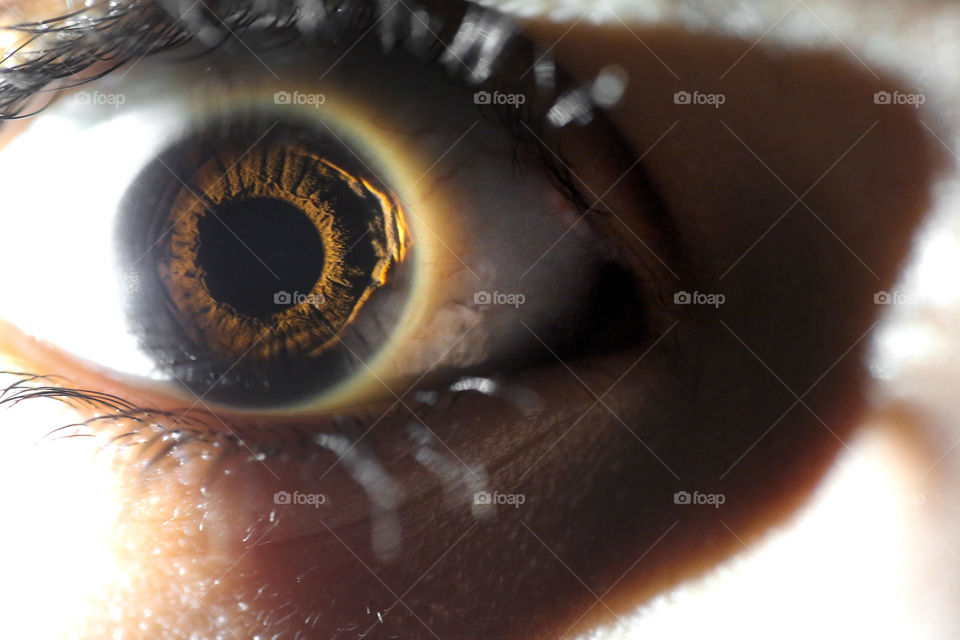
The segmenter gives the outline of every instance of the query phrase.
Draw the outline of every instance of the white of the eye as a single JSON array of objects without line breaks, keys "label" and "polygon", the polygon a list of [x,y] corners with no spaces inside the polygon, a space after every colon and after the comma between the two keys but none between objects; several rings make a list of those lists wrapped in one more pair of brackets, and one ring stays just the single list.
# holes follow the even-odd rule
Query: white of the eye
[{"label": "white of the eye", "polygon": [[[5,275],[0,306],[0,316],[38,337],[55,344],[77,356],[125,373],[151,377],[156,376],[151,360],[136,347],[136,339],[127,330],[117,279],[112,242],[116,213],[126,188],[178,122],[177,109],[161,105],[151,109],[134,109],[104,118],[102,112],[111,105],[96,101],[111,94],[106,90],[68,95],[39,118],[0,154],[0,175],[4,176],[4,231],[0,238],[0,269]],[[73,257],[66,270],[65,260]]]}]

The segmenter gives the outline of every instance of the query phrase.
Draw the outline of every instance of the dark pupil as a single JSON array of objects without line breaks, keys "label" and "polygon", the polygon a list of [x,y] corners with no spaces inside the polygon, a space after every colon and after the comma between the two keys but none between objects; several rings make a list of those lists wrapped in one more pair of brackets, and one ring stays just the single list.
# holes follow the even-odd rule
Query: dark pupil
[{"label": "dark pupil", "polygon": [[296,206],[271,198],[255,198],[228,203],[198,219],[198,264],[206,273],[205,281],[212,299],[231,305],[237,312],[262,319],[283,311],[295,301],[291,299],[289,303],[276,297],[279,292],[308,294],[320,277],[324,263],[323,240],[311,221]]}]

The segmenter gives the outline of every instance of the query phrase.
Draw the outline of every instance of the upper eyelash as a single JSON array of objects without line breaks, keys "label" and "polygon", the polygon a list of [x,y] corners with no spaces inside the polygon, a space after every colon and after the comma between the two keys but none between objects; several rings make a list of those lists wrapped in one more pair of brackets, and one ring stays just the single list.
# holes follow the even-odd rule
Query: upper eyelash
[{"label": "upper eyelash", "polygon": [[[387,49],[402,44],[445,64],[447,70],[474,86],[487,80],[506,53],[514,53],[522,40],[510,19],[497,12],[465,1],[466,12],[454,20],[416,5],[416,11],[405,4],[411,18],[403,22],[396,5],[380,0],[318,0],[317,7],[324,7],[323,18],[305,28],[299,3],[257,2],[255,7],[243,2],[203,2],[207,17],[189,7],[182,13],[168,6],[177,0],[131,0],[122,4],[112,0],[54,18],[0,27],[29,35],[26,41],[0,59],[0,120],[32,116],[21,112],[27,101],[51,82],[71,77],[78,78],[65,89],[100,78],[125,62],[198,40],[211,50],[239,36],[292,35],[306,38],[319,36],[330,40],[350,32],[365,33],[375,27]],[[539,54],[531,47],[522,54],[529,63],[524,76],[539,62],[549,61],[552,75],[546,85],[538,79],[538,86],[570,86],[570,80],[557,72],[548,53]],[[114,65],[86,79],[76,77],[100,61]],[[485,29],[461,28],[483,20]],[[16,65],[9,62],[17,54],[28,59]],[[501,109],[504,115],[520,111],[513,107]],[[496,42],[495,48],[489,49],[490,41]]]},{"label": "upper eyelash", "polygon": [[[52,82],[71,77],[77,78],[68,88],[92,81],[105,75],[131,58],[173,47],[187,41],[190,36],[181,29],[165,25],[166,16],[159,7],[131,2],[120,6],[102,3],[51,19],[9,25],[1,28],[21,32],[29,36],[24,43],[4,56],[0,61],[0,120],[30,117],[38,112],[22,113],[28,101]],[[110,68],[86,78],[78,78],[78,74],[101,62],[113,62]],[[8,64],[17,54],[30,58],[19,64]],[[144,34],[143,20],[155,27]]]}]

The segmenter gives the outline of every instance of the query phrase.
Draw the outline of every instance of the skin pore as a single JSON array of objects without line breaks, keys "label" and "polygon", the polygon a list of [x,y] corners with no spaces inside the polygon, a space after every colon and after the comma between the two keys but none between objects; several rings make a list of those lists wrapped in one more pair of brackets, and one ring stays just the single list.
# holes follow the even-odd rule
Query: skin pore
[{"label": "skin pore", "polygon": [[[420,441],[421,455],[441,452],[485,472],[487,488],[525,497],[525,504],[480,519],[411,455],[411,441],[397,439],[410,417],[394,411],[363,439],[399,486],[403,543],[399,560],[386,561],[371,544],[369,496],[334,446],[299,460],[263,463],[234,455],[217,466],[160,464],[148,474],[131,471],[144,452],[100,452],[92,438],[33,444],[53,427],[85,419],[91,409],[31,399],[0,414],[11,464],[4,465],[4,486],[29,488],[0,492],[0,508],[19,515],[0,538],[20,589],[8,594],[18,629],[61,633],[75,624],[94,638],[119,628],[130,637],[356,637],[367,631],[374,637],[553,638],[610,627],[613,638],[669,614],[669,607],[632,618],[639,605],[674,587],[687,610],[762,579],[762,564],[777,558],[750,555],[773,534],[803,543],[813,492],[840,460],[865,460],[904,495],[923,491],[924,508],[895,510],[899,522],[940,531],[943,544],[923,555],[893,543],[874,565],[940,566],[938,575],[955,575],[954,536],[940,519],[956,454],[947,456],[917,490],[915,480],[947,450],[953,437],[938,419],[952,403],[928,388],[923,398],[898,395],[899,385],[872,383],[865,363],[880,320],[894,308],[875,304],[876,292],[894,290],[921,224],[939,205],[937,186],[953,179],[950,157],[936,136],[948,141],[953,55],[915,37],[951,19],[939,2],[898,21],[875,4],[758,2],[706,9],[683,3],[623,3],[582,21],[578,3],[531,3],[519,17],[527,33],[573,75],[586,80],[613,63],[627,74],[626,93],[608,114],[627,150],[578,135],[567,140],[569,169],[620,219],[605,218],[595,231],[650,296],[648,339],[617,351],[550,361],[504,376],[502,385],[531,389],[548,409],[533,418],[478,393],[423,418],[444,442]],[[38,347],[6,325],[0,330],[1,370],[60,374],[75,386],[162,408],[159,400],[103,380]],[[314,490],[331,497],[328,508],[273,513],[276,490]],[[665,205],[677,250],[662,247],[645,208],[651,186]],[[903,624],[922,614],[932,637],[957,625],[948,607],[905,610]],[[725,635],[780,633],[742,616],[727,615]],[[927,94],[925,109],[876,102],[881,91]],[[673,304],[678,291],[724,295],[720,306]],[[722,507],[676,503],[679,491],[724,495]],[[738,552],[751,559],[705,586],[699,579]],[[843,565],[836,571],[862,592],[875,576]],[[904,372],[932,380],[950,379],[948,363]],[[725,97],[722,105],[677,102],[681,91]],[[56,3],[25,3],[19,10],[57,16],[63,9]],[[839,531],[854,526],[858,511],[851,508],[828,522]],[[883,29],[887,45],[871,49],[868,26]],[[199,427],[221,429],[218,419],[198,410]],[[918,71],[917,58],[937,60],[926,79]],[[778,575],[773,588],[789,593],[790,575]],[[66,587],[50,588],[54,573]],[[628,170],[639,157],[644,171]]]}]

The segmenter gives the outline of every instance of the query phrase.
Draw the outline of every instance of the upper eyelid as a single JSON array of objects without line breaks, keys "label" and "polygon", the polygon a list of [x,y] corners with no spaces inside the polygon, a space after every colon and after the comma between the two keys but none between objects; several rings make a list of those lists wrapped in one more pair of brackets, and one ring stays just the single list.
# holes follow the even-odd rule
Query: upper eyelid
[{"label": "upper eyelid", "polygon": [[[21,113],[32,97],[54,81],[72,78],[72,82],[53,90],[68,89],[99,78],[130,61],[137,61],[149,55],[196,42],[212,50],[230,39],[237,39],[248,33],[290,29],[309,37],[323,39],[325,20],[358,29],[365,35],[376,25],[393,39],[401,25],[394,5],[388,6],[381,0],[338,0],[332,9],[325,0],[318,0],[326,9],[322,17],[308,21],[301,20],[297,3],[271,2],[239,7],[227,1],[207,0],[200,12],[193,3],[178,15],[164,6],[162,0],[153,0],[145,4],[130,3],[112,7],[104,2],[72,12],[50,17],[24,17],[24,13],[8,3],[0,13],[0,37],[0,58],[0,121],[28,117],[38,112]],[[403,5],[412,26],[422,25],[430,35],[440,41],[445,53],[454,50],[458,42],[443,42],[436,33],[442,30],[431,20],[449,14],[451,6],[468,5],[489,15],[500,13],[473,5],[471,0],[448,4],[426,1],[432,5],[428,10],[416,2]],[[109,65],[84,78],[80,74],[99,64]],[[486,52],[483,62],[495,62],[500,52]],[[501,27],[493,36],[511,35],[514,29]],[[471,38],[486,38],[492,34],[476,33]],[[504,16],[502,22],[513,23]]]},{"label": "upper eyelid", "polygon": [[[422,57],[435,59],[469,85],[483,85],[499,77],[495,67],[502,66],[518,41],[531,45],[511,17],[475,4],[470,0],[448,3],[423,0],[399,9],[380,0],[340,0],[334,9],[311,21],[302,21],[296,3],[237,8],[228,3],[225,11],[213,0],[201,4],[209,15],[200,17],[190,8],[177,17],[156,1],[145,4],[123,5],[99,14],[100,4],[56,17],[0,25],[0,35],[21,32],[24,37],[0,39],[0,75],[0,121],[31,116],[44,107],[22,114],[30,99],[54,81],[71,79],[51,91],[68,89],[99,78],[130,61],[195,42],[210,49],[247,34],[298,33],[312,39],[333,39],[346,29],[355,29],[362,38],[373,30],[388,50],[397,39],[409,39]],[[525,90],[535,76],[539,98],[548,97],[536,119],[545,118],[558,128],[574,121],[588,122],[594,105],[588,89],[554,67],[550,52],[522,46],[519,62],[526,70],[503,87]],[[547,81],[541,80],[541,64],[547,62],[550,70]]]},{"label": "upper eyelid", "polygon": [[[34,115],[21,113],[28,101],[52,81],[74,78],[73,86],[97,79],[124,64],[157,52],[181,46],[192,40],[204,25],[184,14],[176,18],[156,1],[146,4],[127,4],[99,13],[102,4],[57,16],[14,21],[0,26],[0,33],[22,33],[22,38],[11,38],[10,49],[0,49],[0,121]],[[234,38],[256,25],[265,18],[273,18],[272,26],[292,26],[295,15],[268,14],[269,5],[258,14],[245,10],[213,15],[215,24],[222,25],[225,34]],[[351,16],[364,16],[366,8],[374,4],[371,0],[341,0],[338,8]],[[84,78],[79,75],[100,63],[107,63],[109,67]],[[14,18],[22,16],[13,6],[7,10]],[[23,57],[23,62],[16,62],[15,57]],[[64,33],[73,36],[63,40]]]}]

